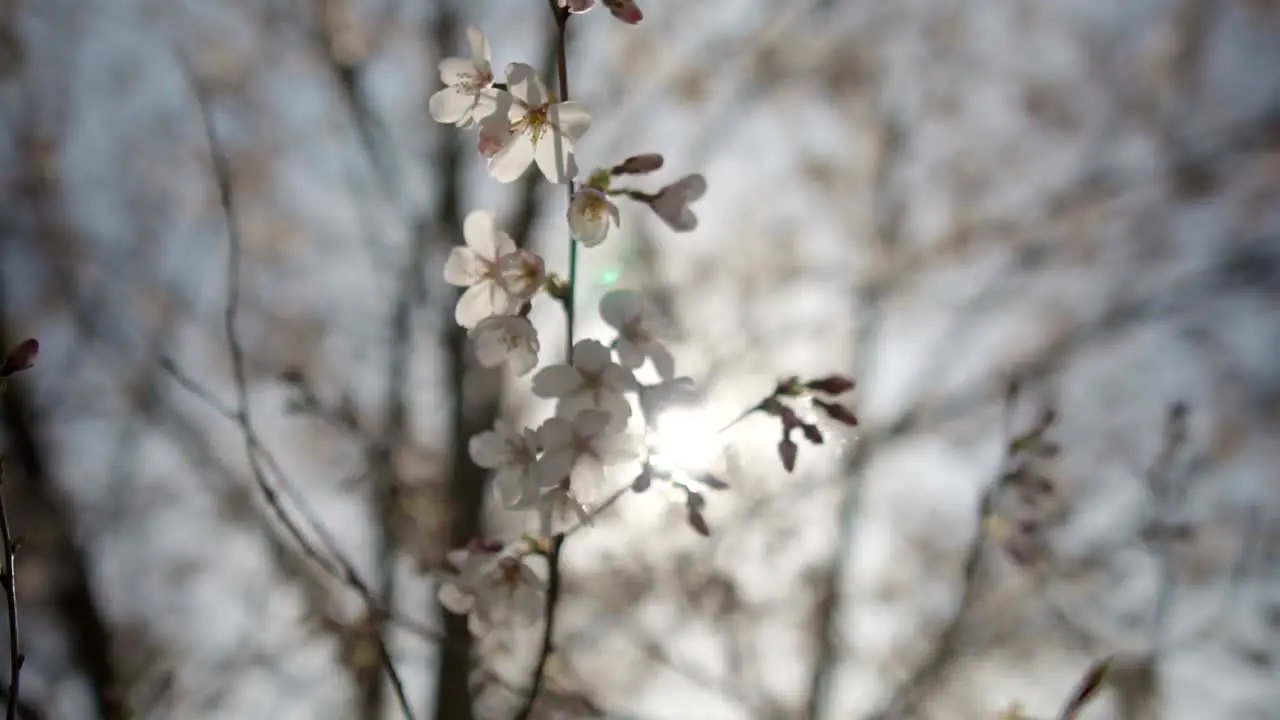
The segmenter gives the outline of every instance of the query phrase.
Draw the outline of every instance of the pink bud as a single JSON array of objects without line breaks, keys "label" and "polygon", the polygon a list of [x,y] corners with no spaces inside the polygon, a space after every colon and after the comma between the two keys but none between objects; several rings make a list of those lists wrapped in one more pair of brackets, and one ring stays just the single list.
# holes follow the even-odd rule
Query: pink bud
[{"label": "pink bud", "polygon": [[842,405],[835,403],[831,403],[815,399],[814,402],[828,417],[837,422],[850,426],[858,426],[858,421],[854,413],[848,408]]},{"label": "pink bud", "polygon": [[629,24],[637,24],[642,21],[643,15],[640,9],[633,0],[604,0],[604,4],[616,18]]},{"label": "pink bud", "polygon": [[804,384],[809,389],[829,395],[840,395],[853,389],[856,386],[853,380],[844,376],[836,375],[832,375],[808,381]]},{"label": "pink bud", "polygon": [[793,471],[796,463],[798,447],[794,441],[785,435],[778,445],[779,455],[784,468],[789,472]]},{"label": "pink bud", "polygon": [[32,337],[21,342],[10,351],[0,366],[0,377],[6,377],[33,367],[39,351],[39,342]]},{"label": "pink bud", "polygon": [[641,174],[654,172],[662,168],[664,164],[664,159],[662,155],[657,153],[647,153],[629,157],[621,163],[610,169],[612,175]]}]

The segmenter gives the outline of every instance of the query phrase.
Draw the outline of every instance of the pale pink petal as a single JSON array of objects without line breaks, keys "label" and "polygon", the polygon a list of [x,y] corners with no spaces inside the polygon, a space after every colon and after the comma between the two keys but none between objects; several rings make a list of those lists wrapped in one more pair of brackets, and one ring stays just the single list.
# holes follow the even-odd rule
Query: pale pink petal
[{"label": "pale pink petal", "polygon": [[492,114],[480,122],[477,140],[477,150],[482,157],[493,158],[506,145],[511,141],[512,137],[511,125],[507,119],[497,114]]},{"label": "pale pink petal", "polygon": [[515,181],[525,172],[534,158],[535,149],[534,144],[530,137],[524,133],[512,134],[507,143],[489,160],[488,167],[490,175],[499,182],[508,183]]},{"label": "pale pink petal", "polygon": [[448,610],[456,614],[465,614],[471,612],[475,604],[473,595],[463,592],[454,582],[445,582],[439,589],[437,596],[440,603]]},{"label": "pale pink petal", "polygon": [[602,296],[599,302],[599,311],[602,319],[614,329],[619,330],[641,315],[644,301],[640,293],[632,290],[612,290]]},{"label": "pale pink petal", "polygon": [[446,282],[454,286],[467,287],[479,282],[484,276],[485,266],[481,259],[470,249],[461,247],[453,247],[450,252],[444,268],[444,278]]},{"label": "pale pink petal", "polygon": [[559,184],[567,182],[575,177],[577,172],[576,163],[573,156],[573,141],[563,134],[553,129],[543,135],[534,146],[534,157],[538,166],[548,181]]},{"label": "pale pink petal", "polygon": [[596,451],[605,465],[618,465],[639,459],[643,454],[637,441],[633,436],[623,433],[614,433],[600,438],[596,445]]},{"label": "pale pink petal", "polygon": [[451,124],[455,124],[464,119],[471,110],[474,100],[472,96],[454,87],[446,87],[431,95],[428,105],[431,117],[437,122]]},{"label": "pale pink petal", "polygon": [[573,346],[572,353],[572,361],[574,366],[586,372],[597,373],[601,371],[612,363],[612,359],[609,349],[597,340],[591,339],[586,339],[580,341]]},{"label": "pale pink petal", "polygon": [[490,315],[506,313],[509,309],[509,297],[502,288],[493,282],[485,281],[472,286],[465,291],[460,298],[455,309],[455,319],[459,325],[465,328],[471,328]]},{"label": "pale pink petal", "polygon": [[538,461],[536,468],[539,483],[544,487],[553,487],[570,475],[577,459],[577,453],[571,449],[563,448],[558,448],[546,451]]},{"label": "pale pink petal", "polygon": [[526,497],[528,489],[525,479],[525,472],[523,468],[517,467],[506,467],[495,474],[492,483],[495,493],[503,506],[510,509],[521,503]]},{"label": "pale pink petal", "polygon": [[539,108],[547,104],[549,97],[547,90],[541,79],[532,67],[524,63],[515,62],[510,64],[506,67],[505,74],[509,92],[526,107]]},{"label": "pale pink petal", "polygon": [[576,368],[565,365],[554,365],[541,370],[533,378],[532,389],[536,396],[549,399],[561,397],[573,392],[582,386],[582,376]]},{"label": "pale pink petal", "polygon": [[635,369],[640,367],[644,364],[645,358],[645,354],[632,342],[624,337],[620,336],[617,340],[615,346],[618,356],[619,362],[623,367]]},{"label": "pale pink petal", "polygon": [[483,61],[486,67],[491,59],[490,47],[487,40],[481,30],[477,27],[473,25],[468,27],[466,34],[473,60]]},{"label": "pale pink petal", "polygon": [[467,245],[480,257],[490,261],[496,260],[501,255],[496,240],[497,230],[494,215],[488,210],[475,210],[468,214],[464,220],[463,233]]},{"label": "pale pink petal", "polygon": [[537,339],[535,337],[532,341],[522,344],[511,350],[508,356],[508,363],[511,371],[518,375],[524,375],[533,370],[537,366],[539,348]]},{"label": "pale pink petal", "polygon": [[549,452],[556,449],[567,448],[573,441],[573,427],[568,421],[558,418],[549,418],[535,432],[538,444]]},{"label": "pale pink petal", "polygon": [[500,433],[493,431],[485,431],[471,437],[468,443],[468,450],[471,458],[480,468],[493,469],[500,467],[508,460],[508,447],[505,439]]},{"label": "pale pink petal", "polygon": [[615,392],[604,391],[600,393],[598,405],[609,417],[608,426],[614,430],[623,428],[630,418],[632,411],[631,406],[626,397]]},{"label": "pale pink petal", "polygon": [[572,421],[572,427],[577,435],[588,437],[593,437],[601,433],[608,427],[610,419],[607,412],[600,410],[583,410]]},{"label": "pale pink petal", "polygon": [[501,316],[490,316],[480,321],[468,334],[472,338],[476,357],[482,366],[492,368],[502,365],[508,358],[507,330],[501,324],[505,318]]},{"label": "pale pink petal", "polygon": [[589,492],[597,490],[605,484],[606,476],[604,467],[597,458],[587,455],[579,457],[573,468],[571,475],[571,486],[575,489]]},{"label": "pale pink petal", "polygon": [[439,62],[439,71],[441,80],[447,85],[453,86],[473,84],[482,78],[482,69],[473,60],[455,57],[448,57]]},{"label": "pale pink petal", "polygon": [[674,358],[668,349],[661,343],[654,341],[646,344],[645,350],[647,355],[652,359],[654,366],[662,379],[669,380],[675,377]]},{"label": "pale pink petal", "polygon": [[612,363],[601,371],[601,379],[604,385],[614,389],[619,392],[637,389],[638,383],[631,371],[617,364]]}]

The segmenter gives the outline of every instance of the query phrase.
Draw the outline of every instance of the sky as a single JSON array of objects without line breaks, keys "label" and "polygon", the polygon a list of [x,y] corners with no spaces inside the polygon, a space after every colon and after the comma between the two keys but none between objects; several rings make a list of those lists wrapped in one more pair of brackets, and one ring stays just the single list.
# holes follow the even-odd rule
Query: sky
[{"label": "sky", "polygon": [[[1160,651],[1164,718],[1261,717],[1276,703],[1274,608],[1280,588],[1262,569],[1259,527],[1275,522],[1280,191],[1275,135],[1280,59],[1280,11],[1268,2],[953,0],[648,3],[644,24],[630,29],[598,11],[574,20],[571,85],[595,118],[577,153],[583,167],[606,166],[637,152],[664,153],[663,181],[698,171],[709,180],[696,232],[675,235],[642,208],[628,205],[608,243],[581,253],[581,334],[606,338],[594,302],[609,287],[664,288],[683,328],[677,365],[705,386],[705,403],[667,421],[676,437],[704,437],[789,375],[855,374],[858,432],[830,428],[828,444],[804,448],[795,474],[777,466],[775,425],[754,417],[720,439],[710,463],[733,487],[710,496],[711,540],[693,534],[665,494],[632,497],[566,551],[579,593],[565,604],[565,675],[620,718],[800,717],[812,678],[812,611],[834,558],[842,604],[833,626],[838,653],[826,706],[831,716],[868,717],[922,658],[955,610],[979,495],[1001,465],[1003,380],[1016,370],[1036,380],[1016,419],[1024,424],[1043,399],[1057,406],[1063,454],[1051,468],[1065,508],[1043,535],[1052,563],[1028,570],[993,546],[984,556],[982,603],[965,617],[964,649],[924,706],[926,717],[989,717],[1016,700],[1037,718],[1051,716],[1090,663],[1107,653]],[[262,439],[357,567],[371,568],[373,537],[361,445],[318,420],[288,415],[280,370],[298,364],[328,399],[348,393],[362,418],[379,418],[386,379],[389,317],[414,226],[442,185],[428,154],[442,131],[422,112],[438,81],[423,39],[424,4],[404,3],[369,64],[365,89],[384,126],[389,173],[374,168],[306,34],[290,23],[287,3],[129,0],[46,4],[24,10],[30,90],[9,83],[0,101],[7,128],[27,120],[54,136],[61,191],[53,222],[25,211],[0,271],[10,323],[43,342],[41,371],[31,381],[55,455],[53,466],[91,560],[93,589],[112,624],[144,639],[131,663],[135,700],[169,689],[149,718],[347,718],[354,685],[337,663],[337,642],[308,628],[309,600],[297,584],[282,581],[248,486],[243,440],[235,426],[156,367],[163,355],[228,406],[234,398],[223,332],[228,244],[197,104],[176,57],[190,57],[217,93],[214,135],[233,163],[245,249],[241,334],[251,362],[250,394]],[[440,319],[449,317],[439,273],[447,244],[440,241],[426,264],[427,296],[415,313],[409,405],[422,474],[436,471],[449,427]],[[56,620],[35,609],[28,692],[65,718],[91,717]],[[489,0],[467,10],[492,42],[495,66],[541,58],[542,3]],[[1142,472],[1160,449],[1163,416],[1175,399],[1193,407],[1186,473],[1195,479],[1183,502],[1153,503]],[[1157,555],[1135,538],[1154,512],[1193,522],[1198,533],[1172,562],[1179,588],[1164,626],[1150,627],[1163,572]],[[553,272],[566,272],[562,193],[549,191],[532,241]],[[465,209],[511,210],[515,194],[486,176],[480,157],[464,152]],[[393,642],[416,703],[429,703],[436,652],[405,634]],[[433,627],[430,585],[410,552],[398,559],[399,607]],[[545,412],[518,378],[507,393],[511,414],[534,424]],[[532,316],[550,349],[564,339],[554,304],[538,303]],[[495,666],[521,683],[533,635]],[[148,421],[131,404],[155,392],[166,411]],[[333,594],[338,616],[359,609],[352,594]],[[611,596],[630,582],[646,582],[637,598]],[[8,167],[21,161],[12,137],[2,150]],[[494,527],[519,528],[526,519],[498,516]],[[1200,190],[1186,188],[1192,169],[1208,179]],[[1115,717],[1104,702],[1086,718]]]}]

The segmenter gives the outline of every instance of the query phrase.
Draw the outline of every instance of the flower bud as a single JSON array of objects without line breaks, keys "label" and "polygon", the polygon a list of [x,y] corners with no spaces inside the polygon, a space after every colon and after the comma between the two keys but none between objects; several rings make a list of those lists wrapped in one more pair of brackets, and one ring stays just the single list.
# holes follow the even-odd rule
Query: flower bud
[{"label": "flower bud", "polygon": [[628,158],[610,170],[611,174],[616,175],[645,174],[657,171],[663,167],[664,159],[662,155],[657,153],[645,153]]}]

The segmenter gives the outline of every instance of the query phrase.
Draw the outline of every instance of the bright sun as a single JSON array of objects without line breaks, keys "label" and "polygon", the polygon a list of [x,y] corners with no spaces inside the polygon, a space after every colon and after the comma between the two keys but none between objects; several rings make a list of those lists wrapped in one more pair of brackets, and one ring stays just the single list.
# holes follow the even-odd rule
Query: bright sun
[{"label": "bright sun", "polygon": [[648,436],[650,462],[658,471],[675,472],[694,472],[708,468],[715,460],[720,441],[715,428],[710,422],[705,412],[690,408],[674,408],[662,412]]}]

